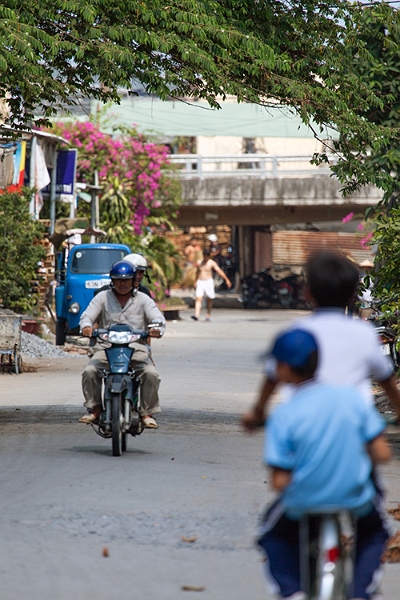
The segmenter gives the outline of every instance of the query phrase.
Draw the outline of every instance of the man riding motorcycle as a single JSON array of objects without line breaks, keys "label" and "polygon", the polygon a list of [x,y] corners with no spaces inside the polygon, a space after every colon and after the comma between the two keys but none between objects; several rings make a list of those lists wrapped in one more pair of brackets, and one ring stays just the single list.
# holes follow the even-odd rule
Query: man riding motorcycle
[{"label": "man riding motorcycle", "polygon": [[[82,315],[80,321],[82,335],[91,337],[94,324],[98,323],[100,328],[107,328],[116,323],[126,323],[137,329],[147,329],[150,324],[158,325],[149,329],[150,337],[160,338],[163,334],[165,329],[165,319],[152,299],[134,287],[136,269],[130,262],[123,260],[113,264],[110,272],[111,284],[111,289],[103,291],[96,295]],[[156,371],[147,346],[144,342],[134,342],[135,350],[132,359],[132,365],[139,377],[141,383],[140,406],[139,411],[143,425],[147,428],[156,429],[158,425],[153,415],[161,411],[159,404],[158,391],[160,379]],[[102,409],[101,391],[102,381],[101,374],[108,364],[104,350],[98,350],[92,357],[82,375],[82,387],[85,400],[84,405],[88,410],[89,414],[84,415],[79,421],[87,424],[97,423]]]}]

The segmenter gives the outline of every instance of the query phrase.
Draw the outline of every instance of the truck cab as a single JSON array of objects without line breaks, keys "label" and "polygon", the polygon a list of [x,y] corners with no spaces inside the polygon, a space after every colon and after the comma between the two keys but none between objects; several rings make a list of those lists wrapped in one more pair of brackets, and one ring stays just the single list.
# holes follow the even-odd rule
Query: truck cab
[{"label": "truck cab", "polygon": [[56,345],[63,345],[67,335],[79,335],[79,322],[82,314],[94,296],[95,291],[110,283],[109,273],[113,263],[122,259],[132,252],[127,245],[119,244],[99,243],[97,244],[80,244],[73,247],[69,250],[65,249],[57,255],[55,300],[56,314]]}]

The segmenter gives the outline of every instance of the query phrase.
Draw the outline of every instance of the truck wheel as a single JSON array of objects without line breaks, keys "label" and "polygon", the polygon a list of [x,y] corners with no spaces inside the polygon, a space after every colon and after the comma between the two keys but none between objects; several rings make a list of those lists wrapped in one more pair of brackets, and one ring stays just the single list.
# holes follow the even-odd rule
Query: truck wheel
[{"label": "truck wheel", "polygon": [[57,318],[56,325],[56,345],[60,346],[65,344],[66,336],[66,319],[61,318]]}]

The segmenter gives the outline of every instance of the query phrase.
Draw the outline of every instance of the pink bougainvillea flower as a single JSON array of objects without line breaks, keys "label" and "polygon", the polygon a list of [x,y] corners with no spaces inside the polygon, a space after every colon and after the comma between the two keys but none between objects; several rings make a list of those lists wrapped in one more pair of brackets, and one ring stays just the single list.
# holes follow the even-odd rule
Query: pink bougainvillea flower
[{"label": "pink bougainvillea flower", "polygon": [[159,198],[168,198],[170,186],[168,179],[162,177],[164,169],[170,165],[168,147],[147,141],[141,134],[134,131],[122,134],[119,138],[103,133],[97,124],[89,121],[56,123],[53,130],[71,143],[71,147],[79,147],[77,171],[77,181],[93,182],[94,172],[98,172],[100,182],[106,189],[111,178],[117,178],[122,182],[124,193],[131,203],[131,215],[129,221],[135,235],[141,235],[144,230],[146,220],[154,208],[159,208],[163,205]]},{"label": "pink bougainvillea flower", "polygon": [[360,242],[362,247],[366,248],[368,247],[373,236],[374,235],[370,232],[371,233],[367,233],[365,237]]},{"label": "pink bougainvillea flower", "polygon": [[354,212],[351,212],[343,218],[342,219],[342,223],[346,223],[352,220],[354,216]]}]

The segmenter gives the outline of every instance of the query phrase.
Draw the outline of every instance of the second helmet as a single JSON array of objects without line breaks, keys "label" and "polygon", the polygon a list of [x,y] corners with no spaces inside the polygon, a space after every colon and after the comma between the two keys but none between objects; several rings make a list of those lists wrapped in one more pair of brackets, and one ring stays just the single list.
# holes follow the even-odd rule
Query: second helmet
[{"label": "second helmet", "polygon": [[137,270],[141,271],[145,271],[147,268],[147,261],[144,256],[138,253],[132,253],[132,254],[125,255],[124,260],[129,262],[134,266],[135,266]]}]

